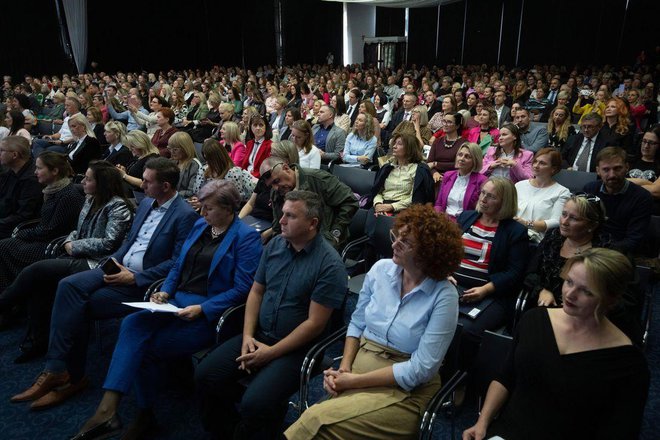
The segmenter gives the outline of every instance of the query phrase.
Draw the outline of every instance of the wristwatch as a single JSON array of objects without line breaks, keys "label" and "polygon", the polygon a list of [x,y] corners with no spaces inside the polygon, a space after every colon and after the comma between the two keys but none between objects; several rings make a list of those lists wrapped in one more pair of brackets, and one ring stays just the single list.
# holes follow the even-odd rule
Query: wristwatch
[{"label": "wristwatch", "polygon": [[338,244],[341,236],[341,232],[339,229],[335,229],[331,231],[331,234],[336,241]]},{"label": "wristwatch", "polygon": [[532,224],[534,223],[533,220],[529,220],[526,222],[526,226],[528,229],[532,229],[534,225]]}]

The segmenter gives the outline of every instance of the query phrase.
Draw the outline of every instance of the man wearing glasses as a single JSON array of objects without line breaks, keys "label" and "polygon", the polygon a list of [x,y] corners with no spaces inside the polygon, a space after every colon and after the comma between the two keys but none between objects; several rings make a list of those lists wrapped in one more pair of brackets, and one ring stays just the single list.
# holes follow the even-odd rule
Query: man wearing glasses
[{"label": "man wearing glasses", "polygon": [[272,188],[271,199],[274,220],[272,229],[275,234],[281,233],[280,221],[286,193],[295,190],[302,190],[314,192],[320,196],[323,202],[321,229],[322,234],[335,248],[345,242],[348,237],[348,228],[352,217],[358,208],[358,203],[351,189],[340,181],[333,175],[323,170],[309,169],[303,169],[295,165],[289,165],[274,157],[269,157],[262,164],[260,170],[263,181]]},{"label": "man wearing glasses", "polygon": [[601,150],[607,146],[610,141],[608,137],[600,132],[603,124],[601,116],[596,113],[589,113],[582,118],[580,133],[568,139],[561,153],[565,167],[575,171],[596,172],[597,163],[596,157]]}]

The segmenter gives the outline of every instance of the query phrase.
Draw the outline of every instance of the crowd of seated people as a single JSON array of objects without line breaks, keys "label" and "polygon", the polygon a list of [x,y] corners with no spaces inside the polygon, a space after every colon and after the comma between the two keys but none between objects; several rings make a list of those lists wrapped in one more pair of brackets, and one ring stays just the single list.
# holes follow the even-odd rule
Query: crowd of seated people
[{"label": "crowd of seated people", "polygon": [[[244,332],[211,351],[195,372],[205,429],[232,438],[274,438],[280,435],[286,400],[298,388],[300,363],[308,348],[324,334],[333,311],[344,306],[347,274],[338,252],[350,241],[349,226],[358,208],[368,209],[363,229],[373,247],[375,218],[393,216],[392,260],[378,261],[366,245],[368,273],[350,323],[340,368],[324,371],[323,389],[333,398],[313,408],[284,434],[289,438],[354,438],[378,426],[380,437],[415,433],[420,412],[440,385],[437,373],[458,321],[462,324],[461,367],[470,369],[484,330],[514,331],[516,353],[491,388],[492,396],[477,423],[464,435],[479,438],[485,432],[515,437],[535,436],[544,421],[515,425],[527,402],[541,392],[535,379],[517,374],[519,350],[544,350],[544,345],[522,334],[523,327],[559,346],[560,355],[605,348],[638,375],[636,385],[623,398],[637,402],[622,432],[638,432],[648,380],[637,337],[613,283],[603,283],[600,278],[630,279],[631,260],[643,246],[652,214],[660,204],[656,77],[648,65],[584,70],[539,66],[527,70],[474,66],[388,68],[308,66],[250,69],[215,67],[206,71],[65,75],[61,77],[27,78],[16,86],[5,77],[0,134],[0,323],[15,326],[25,308],[29,326],[19,363],[47,354],[44,370],[30,387],[11,398],[39,410],[59,405],[88,386],[85,365],[90,320],[124,317],[99,406],[75,438],[102,438],[123,428],[118,413],[120,399],[135,387],[139,410],[126,438],[139,438],[154,425],[158,363],[213,346],[213,329],[221,313],[235,305],[246,303]],[[373,188],[363,201],[331,172],[341,164],[375,171]],[[150,283],[165,278],[164,284],[149,300],[159,305],[168,301],[182,310],[169,315],[150,314],[121,304],[141,300]],[[526,280],[535,279],[532,306],[549,308],[526,312],[514,329],[515,298]],[[592,172],[595,178],[576,196],[556,180],[559,173]],[[44,259],[49,241],[66,235],[58,258]],[[571,340],[571,332],[547,331],[568,324],[585,329],[584,340]],[[32,218],[40,221],[10,237],[14,226]],[[269,225],[258,234],[250,227],[253,218]],[[603,361],[595,359],[578,367],[582,373]],[[501,421],[490,422],[508,397]],[[247,374],[255,379],[245,388],[237,381]],[[42,132],[41,120],[52,124],[53,133]],[[39,291],[25,287],[39,277]],[[571,394],[584,389],[571,382]],[[386,363],[375,352],[388,353]]]}]

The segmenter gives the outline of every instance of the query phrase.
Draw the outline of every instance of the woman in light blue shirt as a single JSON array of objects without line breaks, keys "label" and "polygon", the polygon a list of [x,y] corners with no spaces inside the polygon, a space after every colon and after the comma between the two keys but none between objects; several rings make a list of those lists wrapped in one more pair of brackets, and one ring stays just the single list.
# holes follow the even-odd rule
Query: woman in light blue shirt
[{"label": "woman in light blue shirt", "polygon": [[394,258],[377,261],[367,275],[348,329],[342,361],[338,370],[332,369],[325,370],[323,387],[333,397],[310,408],[284,433],[288,439],[329,438],[376,438],[381,439],[413,437],[418,432],[419,418],[431,398],[440,387],[439,368],[455,332],[458,314],[458,296],[455,287],[446,279],[458,266],[463,252],[460,233],[452,222],[428,206],[414,205],[398,215],[391,233]]},{"label": "woman in light blue shirt", "polygon": [[366,165],[372,162],[377,143],[377,139],[374,132],[373,118],[366,114],[362,113],[357,116],[354,126],[353,131],[347,136],[344,149],[341,155],[342,159],[345,164],[355,166]]}]

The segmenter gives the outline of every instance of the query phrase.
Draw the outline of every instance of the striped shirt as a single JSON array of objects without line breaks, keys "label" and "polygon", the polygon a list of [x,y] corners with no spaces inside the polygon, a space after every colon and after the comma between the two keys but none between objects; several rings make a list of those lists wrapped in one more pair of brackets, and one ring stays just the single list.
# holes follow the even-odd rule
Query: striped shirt
[{"label": "striped shirt", "polygon": [[457,271],[454,275],[459,285],[468,288],[481,286],[489,282],[488,268],[490,260],[490,254],[492,246],[492,242],[496,233],[497,227],[488,226],[484,226],[479,219],[462,235],[464,250],[464,256]]}]

